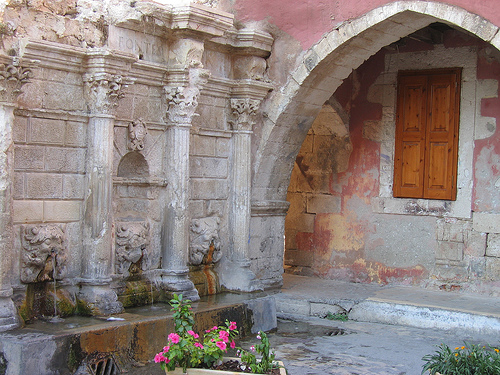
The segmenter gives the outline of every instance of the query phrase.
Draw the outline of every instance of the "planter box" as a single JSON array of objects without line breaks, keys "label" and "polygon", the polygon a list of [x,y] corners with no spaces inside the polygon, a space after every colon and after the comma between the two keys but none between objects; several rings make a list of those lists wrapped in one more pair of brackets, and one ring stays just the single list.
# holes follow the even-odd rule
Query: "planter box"
[{"label": "planter box", "polygon": [[[197,368],[187,368],[186,373],[182,373],[182,368],[177,368],[173,371],[166,371],[166,375],[181,375],[185,374],[190,375],[235,375],[250,374],[248,373],[216,370]],[[280,375],[285,375],[287,374],[282,362],[280,361],[276,361],[280,367]],[[226,360],[235,359],[237,358],[226,358]],[[258,373],[253,375],[259,375]]]}]

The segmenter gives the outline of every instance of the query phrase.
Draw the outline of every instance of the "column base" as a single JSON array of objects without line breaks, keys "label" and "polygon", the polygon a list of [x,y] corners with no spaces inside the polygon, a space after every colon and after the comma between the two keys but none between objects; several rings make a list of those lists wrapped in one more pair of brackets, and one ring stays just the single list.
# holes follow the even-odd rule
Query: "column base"
[{"label": "column base", "polygon": [[219,267],[218,271],[221,285],[229,290],[236,291],[247,292],[262,291],[263,287],[255,275],[250,269],[250,263],[247,261],[236,260],[238,261],[225,260]]},{"label": "column base", "polygon": [[175,292],[192,301],[196,301],[200,299],[198,292],[193,283],[188,276],[188,271],[153,270],[143,274],[162,289],[166,291]]},{"label": "column base", "polygon": [[17,310],[11,298],[9,297],[0,297],[0,332],[11,330],[16,328],[20,326],[20,321]]},{"label": "column base", "polygon": [[78,296],[79,301],[84,303],[83,309],[88,309],[90,314],[96,316],[108,315],[120,313],[124,311],[123,305],[118,300],[116,292],[111,289],[109,285],[94,285],[90,284],[82,284]]}]

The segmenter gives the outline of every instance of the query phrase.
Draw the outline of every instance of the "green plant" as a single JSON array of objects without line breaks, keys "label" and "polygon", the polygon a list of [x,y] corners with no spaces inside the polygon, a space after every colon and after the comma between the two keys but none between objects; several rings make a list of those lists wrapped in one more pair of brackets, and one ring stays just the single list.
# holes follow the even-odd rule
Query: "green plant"
[{"label": "green plant", "polygon": [[187,331],[192,330],[194,323],[194,318],[192,312],[191,301],[187,299],[183,300],[182,294],[178,295],[174,293],[174,298],[170,300],[171,310],[173,313],[175,331],[180,335],[186,335]]},{"label": "green plant", "polygon": [[226,320],[225,326],[218,327],[216,326],[205,331],[203,343],[200,342],[200,336],[193,331],[194,319],[191,306],[191,301],[187,299],[183,299],[182,295],[178,295],[174,294],[174,298],[170,302],[173,313],[175,332],[168,335],[168,342],[161,352],[156,355],[154,359],[156,363],[160,363],[161,367],[165,370],[172,371],[177,367],[182,367],[184,372],[186,372],[187,367],[210,367],[215,363],[221,361],[228,347],[235,348],[235,343],[234,339],[238,334],[237,326],[235,322],[230,322]]},{"label": "green plant", "polygon": [[496,375],[500,374],[500,353],[498,348],[489,347],[465,343],[465,346],[457,347],[453,350],[445,344],[441,344],[438,350],[433,354],[428,354],[422,358],[426,362],[423,366],[422,375],[428,371],[432,375],[438,373],[445,375]]},{"label": "green plant", "polygon": [[[246,364],[246,366],[250,367],[252,373],[267,373],[269,370],[274,369],[279,367],[274,360],[275,358],[275,352],[272,350],[270,350],[270,344],[267,335],[263,332],[259,330],[257,337],[261,342],[250,348],[251,352],[243,350],[239,350],[239,356],[241,357],[241,361]],[[252,352],[255,352],[261,356],[259,360]]]},{"label": "green plant", "polygon": [[326,319],[340,321],[346,321],[348,320],[348,316],[347,313],[342,312],[340,313],[334,313],[328,312],[326,316],[325,317]]}]

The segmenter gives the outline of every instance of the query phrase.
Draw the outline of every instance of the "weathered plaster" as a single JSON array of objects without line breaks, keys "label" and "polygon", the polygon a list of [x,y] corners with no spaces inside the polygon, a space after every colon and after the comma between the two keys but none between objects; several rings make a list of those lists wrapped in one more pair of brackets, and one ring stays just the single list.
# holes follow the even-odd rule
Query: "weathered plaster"
[{"label": "weathered plaster", "polygon": [[[312,0],[302,2],[298,4],[287,0],[269,2],[262,0],[236,0],[234,7],[238,18],[247,21],[251,20],[264,21],[271,23],[292,36],[300,42],[304,50],[309,48],[331,29],[351,20],[370,13],[372,9],[384,6],[388,8],[397,8],[400,4],[384,0],[374,0],[359,2],[349,2],[330,0],[324,0],[320,2]],[[500,14],[491,11],[497,6],[496,0],[475,1],[465,0],[450,0],[448,4],[460,7],[469,12],[480,16],[494,24],[500,24]],[[449,5],[432,2],[432,3],[423,2],[419,4],[414,2],[408,6],[419,11],[427,12],[434,15],[442,15],[448,11],[447,7],[451,9]],[[458,22],[469,22],[464,14],[458,12],[452,17]],[[383,16],[379,10],[377,13]]]},{"label": "weathered plaster", "polygon": [[[348,168],[340,173],[332,172],[330,179],[330,193],[340,199],[340,208],[326,202],[320,213],[307,212],[306,197],[298,200],[296,196],[311,173],[323,165],[310,163],[305,173],[300,174],[295,166],[288,194],[291,219],[287,218],[285,263],[289,272],[294,272],[366,282],[420,283],[431,277],[443,282],[450,280],[463,283],[470,277],[482,277],[492,273],[485,268],[484,257],[486,245],[484,233],[492,229],[471,229],[473,188],[482,191],[485,200],[494,200],[498,194],[488,189],[486,181],[496,180],[495,160],[491,160],[493,144],[483,148],[477,159],[473,159],[474,147],[483,140],[473,140],[476,129],[489,121],[495,125],[496,117],[487,117],[492,111],[484,110],[484,100],[495,100],[498,83],[498,76],[490,73],[487,80],[478,78],[483,74],[478,68],[478,60],[484,52],[485,45],[480,41],[455,31],[445,33],[444,44],[433,45],[407,40],[394,47],[381,50],[355,71],[334,93],[335,99],[349,115],[349,138],[352,142],[352,152],[343,154],[349,157]],[[459,144],[458,193],[456,201],[449,201],[398,199],[392,197],[393,164],[397,71],[402,70],[430,69],[463,66]],[[298,165],[303,161],[302,153],[310,151],[309,134],[297,158]],[[308,195],[322,194],[309,185]],[[473,180],[473,164],[480,179]],[[490,245],[490,254],[495,254],[494,245]]]}]

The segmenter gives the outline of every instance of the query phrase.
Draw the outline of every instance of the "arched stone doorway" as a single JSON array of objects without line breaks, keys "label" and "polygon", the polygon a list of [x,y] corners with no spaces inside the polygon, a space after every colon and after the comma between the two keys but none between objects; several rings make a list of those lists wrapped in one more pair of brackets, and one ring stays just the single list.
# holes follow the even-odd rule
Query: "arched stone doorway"
[{"label": "arched stone doorway", "polygon": [[[253,189],[253,204],[252,225],[254,229],[265,229],[266,235],[254,236],[253,250],[271,244],[271,254],[279,255],[283,248],[280,242],[283,226],[284,203],[295,158],[313,122],[325,103],[350,74],[356,68],[382,48],[433,23],[440,21],[470,33],[498,48],[499,39],[495,38],[498,28],[485,20],[462,9],[443,4],[418,2],[397,2],[376,9],[328,34],[305,54],[302,64],[296,69],[284,90],[274,94],[266,104],[267,119],[264,126],[256,160]],[[487,272],[487,260],[481,259],[480,252],[462,236],[477,237],[481,241],[484,231],[471,231],[467,228],[475,225],[470,207],[473,193],[469,190],[469,207],[457,207],[455,211],[465,210],[457,215],[451,215],[453,223],[449,222],[445,215],[422,213],[429,222],[421,224],[423,229],[432,225],[428,232],[436,232],[436,247],[426,255],[435,256],[437,265],[442,260],[445,266],[463,266],[467,252],[477,252],[472,254],[474,264],[482,263],[476,275]],[[457,241],[438,233],[458,231],[463,240]],[[447,275],[441,274],[444,279],[456,277],[453,272]],[[481,132],[481,124],[477,124],[473,133]],[[261,214],[263,207],[268,207],[267,215]],[[461,253],[457,255],[445,254],[447,245],[450,253]],[[462,173],[473,173],[473,166],[469,165],[470,169]],[[472,135],[472,139],[480,143],[479,137]],[[400,214],[389,209],[388,213]],[[254,270],[259,274],[258,265]],[[467,161],[472,163],[472,155]],[[473,145],[468,151],[472,154]],[[384,183],[386,188],[391,183]],[[439,274],[439,270],[431,271]]]}]

